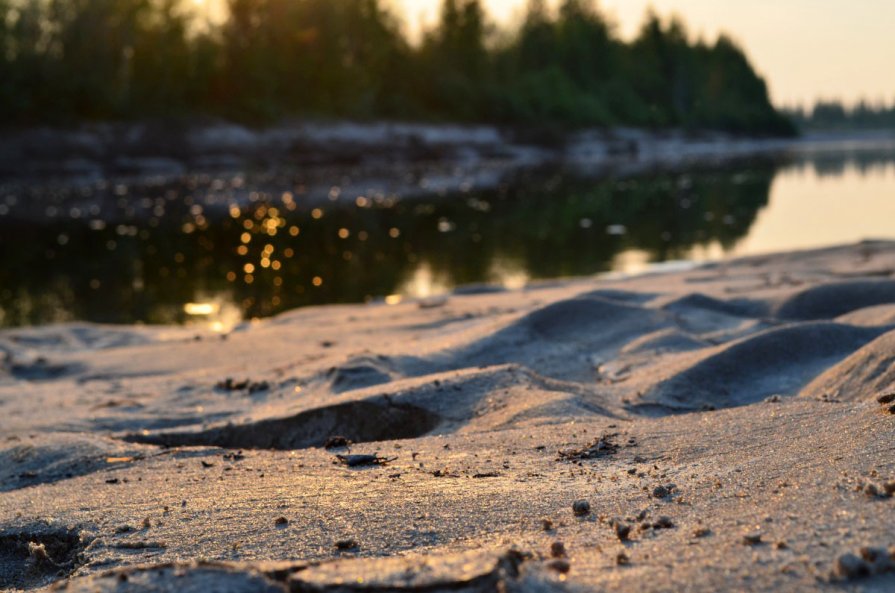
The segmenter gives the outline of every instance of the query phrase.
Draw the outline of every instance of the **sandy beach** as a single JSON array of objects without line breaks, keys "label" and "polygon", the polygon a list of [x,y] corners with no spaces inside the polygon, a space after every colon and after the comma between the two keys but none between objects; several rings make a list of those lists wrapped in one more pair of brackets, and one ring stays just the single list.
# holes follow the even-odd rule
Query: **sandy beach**
[{"label": "sandy beach", "polygon": [[0,592],[137,593],[259,593],[895,592],[895,78],[889,77],[895,2],[753,3],[693,0],[0,0],[0,554]]},{"label": "sandy beach", "polygon": [[0,589],[88,591],[768,591],[888,591],[895,588],[895,460],[895,242],[865,242],[856,245],[737,259],[679,271],[538,283],[518,291],[470,289],[439,299],[306,308],[239,326],[225,336],[185,327],[58,325],[0,331]]}]

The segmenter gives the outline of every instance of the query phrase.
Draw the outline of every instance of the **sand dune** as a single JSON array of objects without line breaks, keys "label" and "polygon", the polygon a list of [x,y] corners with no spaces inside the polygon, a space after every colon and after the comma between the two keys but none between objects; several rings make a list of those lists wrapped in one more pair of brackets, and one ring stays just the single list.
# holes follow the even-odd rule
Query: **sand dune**
[{"label": "sand dune", "polygon": [[895,281],[889,280],[873,279],[867,280],[832,283],[806,289],[785,300],[775,308],[774,315],[782,319],[828,319],[870,306],[892,303],[895,290]]},{"label": "sand dune", "polygon": [[822,373],[803,389],[800,395],[810,397],[825,397],[846,399],[852,401],[870,401],[884,393],[895,392],[895,330],[886,333],[872,342],[859,349],[846,359]]},{"label": "sand dune", "polygon": [[738,406],[756,402],[775,394],[794,394],[809,380],[831,365],[836,363],[881,334],[884,329],[855,327],[826,322],[795,324],[768,330],[713,350],[703,358],[658,383],[641,397],[643,401],[667,405],[672,408],[694,409]]}]

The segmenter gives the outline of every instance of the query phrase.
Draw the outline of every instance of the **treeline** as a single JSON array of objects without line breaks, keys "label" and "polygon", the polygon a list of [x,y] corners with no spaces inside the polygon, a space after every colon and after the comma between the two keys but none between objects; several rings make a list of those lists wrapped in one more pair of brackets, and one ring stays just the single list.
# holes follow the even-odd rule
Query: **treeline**
[{"label": "treeline", "polygon": [[197,16],[189,0],[0,0],[0,120],[8,126],[101,119],[215,116],[250,122],[267,122],[289,116],[369,119],[382,118],[574,127],[626,125],[656,128],[719,129],[738,133],[793,134],[793,124],[770,104],[765,82],[755,73],[741,48],[724,35],[712,43],[692,41],[680,20],[664,21],[650,12],[633,42],[623,42],[615,34],[612,25],[590,0],[563,0],[555,11],[547,8],[543,0],[531,0],[522,24],[513,31],[496,30],[478,0],[443,0],[439,22],[417,43],[410,43],[397,16],[385,8],[383,0],[228,0],[226,20],[213,26]]},{"label": "treeline", "polygon": [[819,101],[811,109],[797,108],[784,110],[786,114],[800,129],[815,130],[852,130],[895,129],[895,103],[889,106],[885,105],[873,105],[863,100],[851,107],[847,107],[837,101]]}]

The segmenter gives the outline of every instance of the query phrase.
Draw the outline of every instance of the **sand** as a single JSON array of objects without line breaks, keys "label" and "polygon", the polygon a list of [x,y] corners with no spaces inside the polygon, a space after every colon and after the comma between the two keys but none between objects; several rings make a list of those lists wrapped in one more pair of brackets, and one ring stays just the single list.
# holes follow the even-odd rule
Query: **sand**
[{"label": "sand", "polygon": [[518,291],[466,290],[437,301],[309,308],[241,326],[225,336],[183,328],[74,324],[0,331],[0,589],[91,591],[734,591],[894,590],[895,568],[888,549],[895,544],[895,419],[887,393],[895,391],[895,243],[867,242],[857,245],[740,259],[688,269],[630,277],[589,278],[534,285]]}]

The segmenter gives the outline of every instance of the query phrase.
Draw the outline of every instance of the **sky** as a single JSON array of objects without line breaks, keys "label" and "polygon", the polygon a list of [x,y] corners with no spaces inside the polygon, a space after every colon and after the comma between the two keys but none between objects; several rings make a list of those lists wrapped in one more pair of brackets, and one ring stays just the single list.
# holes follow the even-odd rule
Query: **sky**
[{"label": "sky", "polygon": [[[895,95],[895,0],[599,0],[598,5],[616,21],[620,35],[628,39],[635,33],[648,6],[653,6],[660,15],[679,14],[688,23],[691,33],[712,41],[719,32],[726,32],[743,46],[754,66],[767,80],[773,102],[778,106],[811,105],[818,98],[842,100],[849,104],[861,98],[892,103]],[[421,23],[431,22],[436,17],[440,0],[389,0],[403,13],[410,29],[418,31]],[[520,16],[527,0],[484,0],[490,14],[500,23],[511,23]]]},{"label": "sky", "polygon": [[[895,96],[895,0],[598,0],[598,6],[617,23],[618,31],[622,38],[629,39],[635,34],[648,7],[653,6],[660,15],[679,14],[689,26],[691,33],[712,42],[721,31],[727,33],[743,46],[753,65],[768,83],[772,101],[780,107],[810,106],[818,99],[836,99],[851,104],[861,99],[892,104]],[[420,29],[436,19],[441,0],[384,0],[393,4],[413,35],[418,37]],[[483,0],[489,13],[497,23],[507,25],[518,21],[528,0]],[[193,0],[196,4],[219,14],[226,0]]]}]

